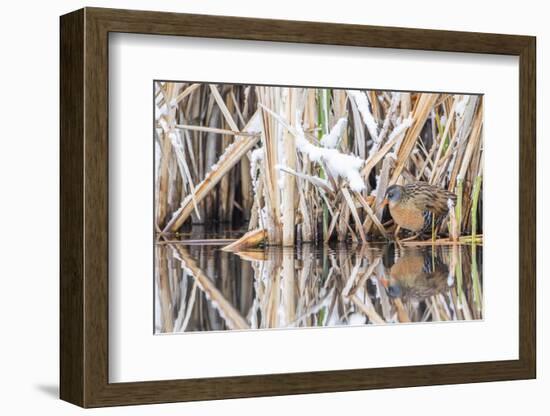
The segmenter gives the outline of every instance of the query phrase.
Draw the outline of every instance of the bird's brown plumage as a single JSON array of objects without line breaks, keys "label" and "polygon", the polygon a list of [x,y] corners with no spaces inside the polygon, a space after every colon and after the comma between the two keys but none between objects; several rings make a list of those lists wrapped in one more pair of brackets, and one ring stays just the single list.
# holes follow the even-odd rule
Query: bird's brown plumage
[{"label": "bird's brown plumage", "polygon": [[387,194],[393,197],[389,199],[389,205],[390,213],[397,224],[401,227],[414,232],[425,232],[432,229],[432,220],[436,226],[441,222],[448,212],[448,199],[452,200],[453,204],[456,203],[456,195],[448,191],[425,182],[415,182],[404,186],[394,185],[388,189]]}]

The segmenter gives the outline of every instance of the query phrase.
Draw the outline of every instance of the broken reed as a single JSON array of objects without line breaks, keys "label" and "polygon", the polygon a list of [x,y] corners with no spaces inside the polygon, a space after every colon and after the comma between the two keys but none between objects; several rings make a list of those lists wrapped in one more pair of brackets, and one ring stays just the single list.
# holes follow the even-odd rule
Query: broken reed
[{"label": "broken reed", "polygon": [[[268,244],[289,246],[299,242],[339,240],[364,241],[382,237],[392,230],[391,225],[384,228],[382,203],[386,189],[394,183],[405,184],[419,179],[457,193],[455,240],[481,242],[482,166],[483,151],[482,140],[483,109],[482,96],[396,92],[156,82],[155,86],[156,230],[161,233],[177,233],[184,224],[241,221],[249,224],[249,229],[266,229]],[[353,155],[362,165],[356,169],[361,178],[353,185],[349,167],[333,163],[342,155]],[[447,231],[449,224],[442,224],[435,234]],[[341,119],[344,128],[332,134]]]}]

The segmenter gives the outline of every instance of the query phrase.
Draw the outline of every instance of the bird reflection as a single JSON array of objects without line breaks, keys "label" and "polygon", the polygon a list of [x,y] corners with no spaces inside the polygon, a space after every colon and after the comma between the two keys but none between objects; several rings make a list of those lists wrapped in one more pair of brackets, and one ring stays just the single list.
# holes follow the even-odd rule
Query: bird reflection
[{"label": "bird reflection", "polygon": [[[449,275],[449,266],[445,263],[444,258],[440,252],[436,249],[426,248],[422,249],[416,248],[406,248],[400,250],[394,263],[389,268],[389,277],[386,282],[388,295],[392,298],[401,298],[405,300],[410,300],[421,301],[429,297],[446,291],[452,281]],[[385,260],[386,265],[392,256],[390,252]]]}]

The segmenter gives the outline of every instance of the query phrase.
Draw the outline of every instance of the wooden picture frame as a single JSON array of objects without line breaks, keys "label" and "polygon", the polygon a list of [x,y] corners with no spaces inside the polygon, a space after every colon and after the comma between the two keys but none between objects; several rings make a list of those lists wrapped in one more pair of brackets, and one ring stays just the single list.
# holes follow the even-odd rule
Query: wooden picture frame
[{"label": "wooden picture frame", "polygon": [[[523,36],[305,22],[93,8],[86,8],[62,16],[60,20],[60,113],[61,152],[60,185],[61,189],[60,212],[60,395],[62,399],[83,407],[91,407],[312,393],[536,378],[536,152],[535,145],[536,109],[536,42],[534,37]],[[507,55],[518,56],[520,69],[519,92],[520,142],[519,219],[519,359],[515,360],[297,373],[122,383],[109,383],[108,374],[108,100],[108,35],[112,32],[320,44]]]}]

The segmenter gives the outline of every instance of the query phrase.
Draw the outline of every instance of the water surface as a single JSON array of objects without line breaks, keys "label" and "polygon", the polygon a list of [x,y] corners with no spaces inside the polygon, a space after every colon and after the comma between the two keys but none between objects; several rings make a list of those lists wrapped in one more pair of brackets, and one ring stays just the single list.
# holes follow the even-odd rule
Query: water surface
[{"label": "water surface", "polygon": [[411,246],[397,247],[393,244],[315,246],[303,243],[299,248],[268,248],[236,253],[222,252],[226,240],[234,235],[218,235],[219,242],[200,241],[190,244],[177,241],[159,242],[155,248],[155,333],[171,333],[279,328],[315,327],[473,320],[482,319],[482,248],[468,245],[456,246]]}]

